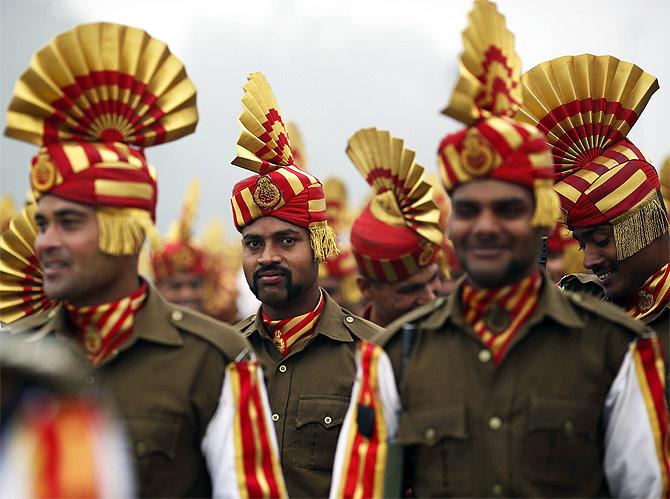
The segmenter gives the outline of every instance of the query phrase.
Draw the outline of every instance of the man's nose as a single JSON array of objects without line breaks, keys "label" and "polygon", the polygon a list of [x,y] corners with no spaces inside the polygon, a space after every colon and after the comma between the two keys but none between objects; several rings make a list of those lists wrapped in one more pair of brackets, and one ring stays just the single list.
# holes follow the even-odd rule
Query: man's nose
[{"label": "man's nose", "polygon": [[585,244],[583,252],[584,254],[584,259],[583,264],[586,269],[592,269],[597,266],[602,264],[604,261],[600,251],[592,244]]},{"label": "man's nose", "polygon": [[276,250],[275,246],[271,244],[266,244],[258,258],[258,264],[262,266],[266,266],[272,263],[281,263],[281,257],[280,253]]},{"label": "man's nose", "polygon": [[62,240],[60,236],[60,232],[54,227],[52,225],[48,225],[44,230],[38,232],[34,244],[34,248],[38,257],[45,252],[60,247],[62,243]]}]

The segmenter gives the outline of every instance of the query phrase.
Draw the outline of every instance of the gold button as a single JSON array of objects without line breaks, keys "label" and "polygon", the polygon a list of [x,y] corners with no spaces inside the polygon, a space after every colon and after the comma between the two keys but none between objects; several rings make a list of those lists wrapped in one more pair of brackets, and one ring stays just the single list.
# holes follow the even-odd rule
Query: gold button
[{"label": "gold button", "polygon": [[574,302],[579,303],[580,303],[584,300],[583,299],[582,295],[576,292],[574,292],[570,295]]},{"label": "gold button", "polygon": [[491,491],[494,496],[498,496],[502,495],[503,491],[503,488],[501,484],[497,483],[496,483],[492,486]]},{"label": "gold button", "polygon": [[567,436],[571,436],[573,435],[575,430],[575,426],[574,422],[570,419],[567,419],[563,424],[563,430],[565,435]]},{"label": "gold button", "polygon": [[428,442],[433,442],[435,438],[436,434],[436,432],[434,428],[430,427],[426,429],[424,434],[425,438]]},{"label": "gold button", "polygon": [[147,446],[145,442],[143,441],[138,441],[135,445],[135,449],[137,456],[141,457],[145,455],[147,451]]},{"label": "gold button", "polygon": [[326,416],[324,419],[324,423],[327,425],[328,425],[332,423],[332,418],[330,416]]},{"label": "gold button", "polygon": [[287,371],[287,367],[286,366],[282,364],[282,365],[278,366],[280,367],[278,368],[281,373],[285,373]]},{"label": "gold button", "polygon": [[490,351],[485,349],[482,349],[478,354],[478,358],[480,362],[485,363],[489,362],[491,359],[492,355]]},{"label": "gold button", "polygon": [[273,413],[275,414],[272,414],[271,419],[272,417],[272,421],[276,422],[279,421],[280,417],[277,413]]},{"label": "gold button", "polygon": [[93,384],[95,383],[95,379],[94,376],[89,376],[86,378],[86,382],[89,384]]},{"label": "gold button", "polygon": [[47,315],[49,319],[53,318],[56,314],[57,313],[55,309],[53,309],[49,311]]},{"label": "gold button", "polygon": [[176,321],[179,321],[183,319],[183,312],[179,310],[174,310],[171,315],[172,319]]},{"label": "gold button", "polygon": [[493,430],[499,430],[502,426],[502,421],[499,417],[495,416],[494,416],[489,419],[488,424],[489,428]]},{"label": "gold button", "polygon": [[346,322],[348,323],[352,323],[354,322],[354,318],[351,316],[347,316],[345,319]]}]

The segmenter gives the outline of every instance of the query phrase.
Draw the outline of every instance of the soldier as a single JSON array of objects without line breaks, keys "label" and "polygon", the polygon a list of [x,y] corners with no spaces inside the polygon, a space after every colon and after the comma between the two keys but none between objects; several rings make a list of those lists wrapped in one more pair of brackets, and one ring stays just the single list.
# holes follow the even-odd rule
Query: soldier
[{"label": "soldier", "polygon": [[[58,36],[35,56],[30,68],[21,76],[9,108],[6,135],[41,145],[31,165],[31,188],[37,201],[18,216],[1,239],[2,272],[0,320],[11,323],[10,332],[26,331],[32,343],[49,336],[65,343],[87,361],[86,381],[96,391],[112,393],[133,442],[140,496],[278,496],[284,492],[260,372],[255,361],[232,362],[244,355],[249,344],[228,326],[166,302],[155,289],[138,276],[138,256],[147,231],[152,231],[156,205],[157,183],[155,172],[148,164],[141,147],[173,140],[193,132],[197,122],[195,89],[181,63],[163,43],[139,29],[105,23],[82,25]],[[245,437],[240,428],[253,432],[259,441]]]},{"label": "soldier", "polygon": [[152,243],[151,265],[155,284],[160,293],[170,302],[193,309],[200,312],[204,312],[204,300],[205,281],[208,276],[214,276],[206,270],[207,258],[205,253],[193,240],[192,229],[200,186],[198,181],[194,181],[190,186],[182,206],[182,211],[179,218],[171,228],[169,236],[162,240],[156,238]]},{"label": "soldier", "polygon": [[666,367],[670,361],[670,239],[667,214],[661,193],[658,173],[641,151],[626,136],[643,111],[650,97],[658,88],[658,80],[633,64],[608,56],[581,55],[563,57],[541,64],[523,75],[524,102],[521,118],[536,125],[547,135],[557,167],[555,188],[561,201],[563,219],[584,251],[584,266],[594,273],[567,275],[560,283],[563,289],[588,291],[595,286],[599,287],[607,298],[625,309],[627,314],[648,324],[656,331],[663,345]]},{"label": "soldier", "polygon": [[[584,295],[560,292],[538,264],[541,236],[553,227],[560,207],[552,185],[552,159],[544,137],[535,127],[512,119],[521,98],[519,84],[520,62],[513,48],[513,37],[492,2],[477,0],[464,36],[466,43],[460,66],[462,74],[446,113],[468,123],[468,127],[444,138],[439,147],[439,165],[454,208],[448,229],[458,259],[466,275],[447,299],[440,299],[397,320],[379,340],[390,359],[371,344],[360,349],[360,373],[352,397],[356,402],[348,413],[338,447],[332,496],[367,497],[394,494],[382,486],[385,468],[389,477],[402,476],[404,489],[418,497],[664,497],[668,492],[667,418],[658,366],[662,365],[654,332],[610,305]],[[404,448],[405,466],[387,467],[395,447],[386,443],[387,434]],[[393,391],[394,376],[401,393]]]},{"label": "soldier", "polygon": [[263,365],[288,492],[291,497],[323,497],[328,494],[337,439],[349,402],[355,371],[354,352],[359,339],[370,339],[379,331],[374,325],[344,310],[318,286],[318,264],[337,254],[334,231],[328,225],[322,185],[314,176],[297,168],[278,106],[268,82],[261,73],[252,73],[244,87],[243,108],[240,118],[242,129],[237,146],[237,156],[232,163],[257,173],[235,185],[231,201],[235,225],[242,235],[243,269],[249,286],[261,302],[258,312],[236,326],[251,343]]},{"label": "soldier", "polygon": [[360,275],[357,281],[362,294],[368,303],[362,315],[380,326],[385,327],[404,313],[434,300],[442,288],[441,274],[438,259],[445,232],[439,223],[440,212],[433,198],[433,188],[423,175],[424,168],[414,162],[415,152],[403,147],[403,141],[375,129],[359,130],[348,142],[347,154],[374,191],[371,201],[353,223],[351,231],[351,244]]}]

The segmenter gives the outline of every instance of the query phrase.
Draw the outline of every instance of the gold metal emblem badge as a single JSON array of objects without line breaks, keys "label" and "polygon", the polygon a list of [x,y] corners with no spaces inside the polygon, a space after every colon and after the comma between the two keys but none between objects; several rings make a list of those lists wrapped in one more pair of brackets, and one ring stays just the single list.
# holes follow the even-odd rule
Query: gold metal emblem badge
[{"label": "gold metal emblem badge", "polygon": [[433,244],[427,241],[423,241],[421,244],[421,250],[418,258],[418,262],[419,266],[425,266],[431,262],[434,256],[435,252],[435,248]]},{"label": "gold metal emblem badge", "polygon": [[494,164],[495,153],[490,144],[477,132],[472,129],[464,140],[463,147],[461,154],[461,161],[464,169],[472,176],[479,177],[486,175],[492,168]]},{"label": "gold metal emblem badge", "polygon": [[494,303],[485,314],[485,322],[488,329],[494,334],[498,334],[506,330],[511,323],[511,314],[505,309]]},{"label": "gold metal emblem badge", "polygon": [[40,192],[45,192],[52,188],[56,181],[57,177],[57,171],[56,167],[47,154],[39,154],[37,161],[33,166],[31,173],[31,183],[34,189]]},{"label": "gold metal emblem badge", "polygon": [[281,199],[281,195],[278,188],[267,175],[263,175],[258,179],[255,190],[252,197],[255,203],[262,209],[266,210],[271,209],[278,204]]},{"label": "gold metal emblem badge", "polygon": [[90,354],[95,354],[101,349],[102,339],[99,333],[95,331],[90,330],[85,333],[84,343],[86,352]]},{"label": "gold metal emblem badge", "polygon": [[645,312],[651,309],[654,303],[653,295],[644,291],[640,291],[638,295],[638,304],[640,311]]}]

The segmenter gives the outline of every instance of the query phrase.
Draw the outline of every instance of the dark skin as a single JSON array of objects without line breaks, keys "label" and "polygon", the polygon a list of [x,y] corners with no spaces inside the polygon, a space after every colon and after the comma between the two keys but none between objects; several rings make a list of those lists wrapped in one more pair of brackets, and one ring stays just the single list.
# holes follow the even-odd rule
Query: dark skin
[{"label": "dark skin", "polygon": [[531,221],[535,207],[534,199],[531,190],[518,184],[492,179],[478,179],[459,186],[451,193],[452,209],[449,226],[449,236],[454,246],[455,253],[461,267],[468,275],[469,281],[478,288],[497,289],[513,283],[530,275],[539,268],[538,255],[542,236],[547,234],[548,230],[531,227]]},{"label": "dark skin", "polygon": [[416,273],[400,281],[389,283],[374,281],[362,276],[357,277],[357,283],[363,297],[372,304],[370,320],[380,326],[385,327],[397,318],[415,308],[431,302],[440,294],[442,284],[440,280],[441,273],[438,265],[434,263],[423,268]]},{"label": "dark skin", "polygon": [[624,305],[628,298],[640,289],[647,279],[670,260],[670,238],[667,232],[647,246],[630,257],[623,260],[617,260],[613,228],[608,224],[584,228],[575,228],[572,235],[579,243],[580,247],[584,252],[584,267],[592,270],[600,280],[607,296],[615,302]]},{"label": "dark skin", "polygon": [[271,216],[265,216],[242,229],[243,241],[242,263],[246,279],[252,291],[261,302],[263,311],[273,320],[285,319],[310,312],[316,307],[320,296],[318,277],[318,264],[314,259],[308,230]]},{"label": "dark skin", "polygon": [[103,253],[99,248],[99,229],[95,209],[90,206],[70,201],[51,195],[46,195],[39,200],[35,218],[38,231],[34,245],[35,252],[43,272],[45,294],[50,298],[67,301],[76,306],[85,306],[109,303],[128,296],[139,288],[141,282],[137,270],[137,255],[123,256],[114,256]]}]

